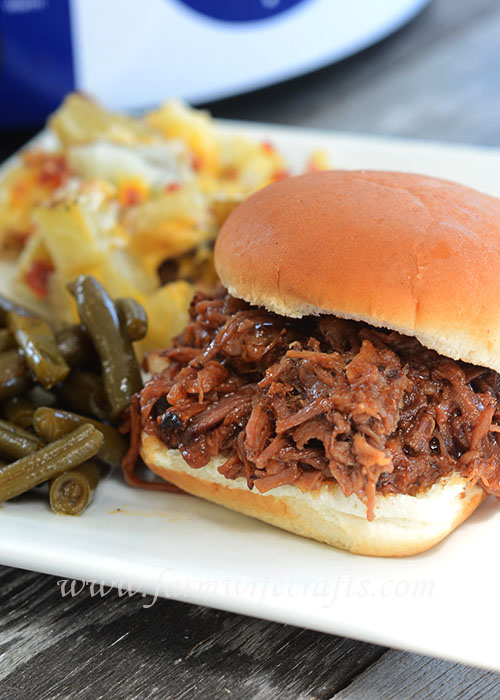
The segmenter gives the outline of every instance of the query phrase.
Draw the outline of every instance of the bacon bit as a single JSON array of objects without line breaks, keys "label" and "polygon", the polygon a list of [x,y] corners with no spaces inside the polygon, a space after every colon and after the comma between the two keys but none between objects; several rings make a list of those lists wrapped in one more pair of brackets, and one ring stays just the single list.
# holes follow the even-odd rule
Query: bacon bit
[{"label": "bacon bit", "polygon": [[132,206],[136,205],[140,203],[142,199],[140,192],[134,188],[126,188],[121,194],[119,198],[122,204],[128,206]]},{"label": "bacon bit", "polygon": [[178,191],[181,187],[181,184],[177,182],[173,182],[166,185],[165,190],[170,193]]},{"label": "bacon bit", "polygon": [[226,179],[230,180],[234,180],[236,179],[238,175],[238,171],[236,167],[234,166],[227,166],[223,172],[223,177]]},{"label": "bacon bit", "polygon": [[273,144],[269,141],[263,141],[261,145],[262,145],[262,148],[265,152],[270,154],[275,153],[275,148]]},{"label": "bacon bit", "polygon": [[280,181],[288,178],[292,174],[288,171],[283,169],[284,170],[279,170],[275,172],[272,178],[274,182]]},{"label": "bacon bit", "polygon": [[130,180],[122,183],[119,188],[117,198],[119,202],[122,206],[134,206],[143,202],[147,195],[147,188],[141,180]]},{"label": "bacon bit", "polygon": [[59,188],[68,178],[70,173],[68,165],[64,156],[54,156],[48,158],[42,166],[38,179],[40,184],[53,190]]},{"label": "bacon bit", "polygon": [[192,169],[198,172],[200,171],[203,165],[203,161],[202,157],[198,154],[194,153],[191,157],[191,165]]},{"label": "bacon bit", "polygon": [[24,162],[28,168],[37,169],[39,170],[37,177],[38,184],[51,190],[56,189],[66,182],[70,174],[70,170],[65,156],[61,154],[50,153],[40,150],[32,150],[24,153],[23,158]]},{"label": "bacon bit", "polygon": [[34,260],[26,272],[25,277],[25,281],[30,288],[34,295],[41,299],[46,298],[49,293],[49,280],[55,269],[52,263],[46,260]]},{"label": "bacon bit", "polygon": [[10,192],[10,204],[14,207],[22,207],[25,203],[27,197],[29,193],[29,186],[27,180],[23,178],[16,181],[12,186]]}]

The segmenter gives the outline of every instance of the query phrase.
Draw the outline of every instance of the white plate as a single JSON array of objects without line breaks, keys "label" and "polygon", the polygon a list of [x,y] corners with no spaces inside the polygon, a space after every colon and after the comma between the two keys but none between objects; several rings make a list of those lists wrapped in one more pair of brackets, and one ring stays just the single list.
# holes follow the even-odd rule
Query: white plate
[{"label": "white plate", "polygon": [[[43,502],[32,499],[6,504],[0,509],[0,559],[1,563],[58,575],[61,579],[103,582],[121,588],[121,593],[139,591],[145,594],[144,605],[154,605],[155,596],[163,596],[469,663],[500,671],[500,657],[495,638],[500,625],[500,607],[497,603],[500,568],[497,549],[500,538],[500,507],[490,498],[462,527],[429,552],[407,559],[378,559],[352,555],[287,533],[192,497],[153,493],[127,488],[117,475],[101,484],[90,508],[81,518],[56,517]],[[258,125],[226,124],[224,128],[242,130],[259,138],[271,139],[299,168],[312,148],[326,147],[336,167],[398,169],[448,177],[500,196],[500,151],[480,148],[409,142]],[[60,587],[68,595],[69,582]]]}]

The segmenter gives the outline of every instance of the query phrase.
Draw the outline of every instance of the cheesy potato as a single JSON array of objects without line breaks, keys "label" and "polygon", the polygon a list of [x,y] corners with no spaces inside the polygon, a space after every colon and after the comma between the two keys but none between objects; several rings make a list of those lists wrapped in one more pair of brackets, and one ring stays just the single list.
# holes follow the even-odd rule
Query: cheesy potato
[{"label": "cheesy potato", "polygon": [[[57,321],[74,321],[77,312],[64,286],[80,274],[91,274],[103,283],[112,297],[133,297],[143,304],[149,316],[149,333],[140,348],[142,352],[168,344],[169,339],[181,331],[187,319],[187,309],[195,286],[210,287],[216,282],[212,256],[213,242],[223,221],[235,205],[256,190],[287,175],[285,160],[271,144],[222,133],[208,113],[191,108],[179,100],[170,100],[155,110],[136,118],[109,112],[92,100],[77,94],[70,94],[47,124],[54,137],[53,149],[26,148],[18,162],[0,181],[0,258],[13,266],[12,284],[17,297]],[[311,155],[310,168],[317,169],[329,167],[322,153]]]}]

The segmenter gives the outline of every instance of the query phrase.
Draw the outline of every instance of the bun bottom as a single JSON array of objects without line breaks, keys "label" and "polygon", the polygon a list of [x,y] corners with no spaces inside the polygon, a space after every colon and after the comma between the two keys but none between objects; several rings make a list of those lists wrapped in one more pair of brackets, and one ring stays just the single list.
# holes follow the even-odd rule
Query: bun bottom
[{"label": "bun bottom", "polygon": [[231,480],[218,473],[217,467],[224,463],[224,457],[213,458],[205,468],[193,469],[185,462],[178,450],[168,449],[154,436],[143,434],[141,454],[148,467],[158,475],[187,492],[289,531],[354,553],[373,556],[408,556],[422,552],[436,544],[464,521],[487,496],[479,486],[465,488],[466,480],[457,474],[443,479],[422,495],[412,496],[402,494],[376,497],[375,520],[367,521],[365,507],[355,495],[345,497],[337,484],[327,484],[314,491],[304,492],[292,485],[278,487],[264,494],[248,489],[244,478]]}]

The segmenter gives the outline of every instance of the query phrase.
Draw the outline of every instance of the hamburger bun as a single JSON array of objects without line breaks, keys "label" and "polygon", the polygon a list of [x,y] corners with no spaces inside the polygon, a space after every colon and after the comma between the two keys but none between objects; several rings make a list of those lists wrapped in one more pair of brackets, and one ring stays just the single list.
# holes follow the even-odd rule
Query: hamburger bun
[{"label": "hamburger bun", "polygon": [[280,528],[357,554],[396,557],[413,555],[426,550],[436,544],[464,521],[486,497],[484,490],[477,486],[467,489],[465,480],[456,474],[439,482],[419,496],[400,495],[376,496],[375,520],[367,521],[365,505],[354,495],[345,497],[337,484],[329,483],[314,491],[303,492],[294,485],[280,486],[264,494],[248,489],[245,479],[228,480],[216,470],[226,460],[222,457],[213,458],[207,466],[195,470],[186,463],[178,450],[168,449],[155,436],[143,434],[141,454],[148,467],[157,475],[188,493],[264,521]]},{"label": "hamburger bun", "polygon": [[275,183],[251,196],[231,213],[221,230],[215,249],[216,268],[221,281],[232,295],[285,316],[296,317],[312,314],[329,314],[362,321],[415,337],[424,345],[443,355],[500,371],[500,200],[458,184],[423,175],[372,171],[330,171],[310,173]]},{"label": "hamburger bun", "polygon": [[[500,371],[500,201],[461,185],[423,175],[369,171],[332,171],[307,174],[275,183],[249,197],[230,214],[217,239],[215,257],[217,273],[231,295],[286,317],[326,314],[360,321],[416,337],[423,345],[447,357]],[[177,450],[169,450],[154,436],[143,434],[141,455],[152,471],[186,491],[282,528],[356,553],[380,556],[406,556],[426,550],[463,522],[486,497],[483,489],[454,472],[417,496],[376,494],[374,520],[367,521],[365,505],[354,495],[345,497],[335,481],[304,493],[296,485],[280,486],[264,494],[249,490],[245,478],[229,480],[216,471],[225,459],[213,458],[207,466],[194,470],[186,464]]]}]

